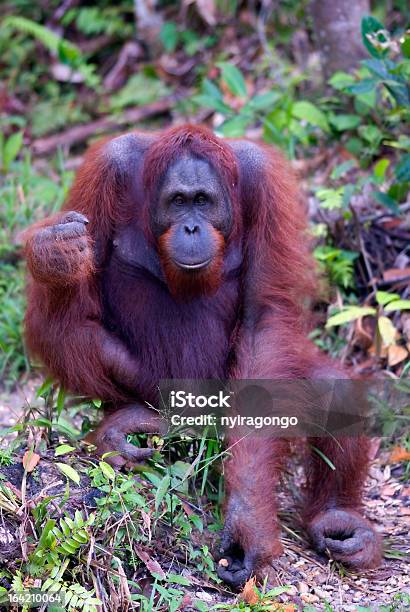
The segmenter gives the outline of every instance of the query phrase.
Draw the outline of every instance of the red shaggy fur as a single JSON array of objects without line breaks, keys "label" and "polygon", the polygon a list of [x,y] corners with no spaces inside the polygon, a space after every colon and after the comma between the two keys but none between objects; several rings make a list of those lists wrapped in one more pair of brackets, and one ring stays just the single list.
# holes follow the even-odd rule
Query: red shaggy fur
[{"label": "red shaggy fur", "polygon": [[168,245],[174,229],[170,228],[159,239],[158,244],[158,248],[163,269],[167,280],[167,284],[170,291],[175,298],[181,300],[189,300],[200,295],[211,295],[216,292],[220,285],[223,266],[223,258],[225,242],[222,234],[213,228],[211,230],[217,245],[217,252],[210,265],[203,270],[193,271],[187,273],[178,268],[169,256],[170,249]]},{"label": "red shaggy fur", "polygon": [[[237,327],[231,348],[235,356],[229,377],[246,379],[267,378],[299,378],[341,376],[314,349],[306,337],[309,303],[315,294],[314,264],[308,247],[306,217],[293,173],[280,153],[261,144],[257,150],[264,163],[238,162],[235,141],[221,141],[205,128],[182,126],[150,138],[145,155],[141,185],[132,198],[128,197],[124,176],[106,154],[106,143],[91,146],[63,209],[79,211],[89,218],[89,234],[101,253],[102,262],[115,224],[132,216],[139,207],[145,230],[149,234],[147,212],[166,169],[186,152],[210,161],[222,180],[233,205],[234,225],[230,241],[241,241],[244,262],[241,283],[243,319]],[[91,259],[81,278],[72,276],[72,286],[56,288],[52,261],[42,277],[37,274],[30,243],[31,238],[38,229],[39,224],[29,232],[27,252],[28,265],[34,277],[29,286],[29,305],[26,318],[26,337],[30,352],[40,357],[50,372],[70,390],[113,401],[123,399],[124,391],[117,388],[104,366],[104,358],[98,330],[102,315],[101,297],[98,288],[99,270]],[[256,540],[260,551],[261,563],[280,551],[275,514],[275,487],[288,447],[286,442],[252,438],[239,441],[232,436],[231,459],[225,463],[229,505],[247,506],[247,519],[232,512],[227,525],[245,547]],[[317,454],[307,457],[308,495],[305,514],[307,521],[329,506],[359,508],[363,481],[367,468],[367,442],[359,439],[333,440],[329,438],[312,441],[337,467],[333,472]],[[166,258],[166,234],[158,244],[171,291],[178,295],[191,291]],[[215,290],[219,284],[221,259],[209,274],[204,274],[204,283]],[[149,371],[143,373],[142,380],[149,379]],[[48,219],[42,225],[51,225],[53,220]],[[147,306],[146,319],[151,316]]]}]

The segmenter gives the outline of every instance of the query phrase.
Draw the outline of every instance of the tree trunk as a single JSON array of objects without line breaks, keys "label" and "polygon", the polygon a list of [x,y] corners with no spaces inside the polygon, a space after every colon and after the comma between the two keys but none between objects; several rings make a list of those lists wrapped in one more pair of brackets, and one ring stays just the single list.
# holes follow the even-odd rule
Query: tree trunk
[{"label": "tree trunk", "polygon": [[370,14],[369,0],[310,0],[310,13],[313,23],[313,28],[317,46],[320,56],[323,74],[326,80],[330,78],[335,71],[348,71],[356,67],[360,59],[364,58],[367,54],[361,38],[361,21],[362,17]]}]

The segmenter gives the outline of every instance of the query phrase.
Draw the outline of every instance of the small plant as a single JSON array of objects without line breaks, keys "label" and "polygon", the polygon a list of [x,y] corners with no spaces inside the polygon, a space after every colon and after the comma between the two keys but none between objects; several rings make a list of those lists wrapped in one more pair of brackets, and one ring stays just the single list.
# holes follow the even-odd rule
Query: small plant
[{"label": "small plant", "polygon": [[408,355],[407,349],[398,342],[399,334],[392,321],[389,317],[390,313],[406,310],[410,310],[410,300],[405,299],[401,299],[399,294],[392,293],[381,291],[377,291],[375,298],[377,306],[361,306],[353,305],[345,306],[340,312],[330,316],[326,324],[326,328],[342,325],[355,321],[367,316],[373,317],[376,323],[374,340],[376,352],[379,356],[386,356],[386,351],[388,356],[389,365],[395,365],[407,359]]},{"label": "small plant", "polygon": [[30,574],[34,575],[38,575],[55,567],[59,567],[62,561],[65,561],[66,557],[70,557],[78,554],[83,547],[89,542],[89,535],[88,530],[93,524],[96,516],[92,513],[86,520],[80,511],[76,511],[73,520],[68,516],[60,519],[58,523],[55,519],[48,519],[42,530],[37,546],[29,558],[29,566]]}]

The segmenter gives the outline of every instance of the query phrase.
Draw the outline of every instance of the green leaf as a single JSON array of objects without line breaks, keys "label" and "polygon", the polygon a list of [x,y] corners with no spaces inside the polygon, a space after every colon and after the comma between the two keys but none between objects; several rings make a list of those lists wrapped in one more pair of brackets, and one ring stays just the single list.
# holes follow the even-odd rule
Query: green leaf
[{"label": "green leaf", "polygon": [[336,72],[331,77],[328,82],[334,89],[339,90],[343,90],[350,85],[355,83],[354,77],[350,74],[343,72]]},{"label": "green leaf", "polygon": [[166,474],[161,481],[158,487],[155,498],[155,508],[157,511],[170,486],[171,479],[169,474]]},{"label": "green leaf", "polygon": [[376,314],[376,309],[372,307],[349,306],[340,312],[330,317],[329,318],[326,324],[326,328],[342,325],[356,320],[364,316]]},{"label": "green leaf", "polygon": [[410,308],[410,300],[408,299],[404,299],[402,300],[396,300],[391,302],[385,306],[384,311],[389,312],[399,310],[399,311],[404,310],[409,310]]},{"label": "green leaf", "polygon": [[69,542],[63,542],[57,549],[64,553],[71,555],[75,554],[77,550],[77,547],[70,545]]},{"label": "green leaf", "polygon": [[65,518],[61,518],[60,521],[60,525],[61,529],[66,537],[67,537],[70,535],[71,531],[70,527],[64,519]]},{"label": "green leaf", "polygon": [[392,301],[400,299],[400,295],[399,294],[382,291],[377,291],[376,294],[376,300],[378,304],[383,306],[387,304]]},{"label": "green leaf", "polygon": [[190,580],[187,578],[181,575],[173,574],[168,574],[166,578],[167,582],[186,586],[190,586],[192,584]]},{"label": "green leaf", "polygon": [[385,80],[391,78],[390,69],[394,68],[394,64],[388,60],[378,59],[370,59],[368,60],[364,60],[362,63],[370,72],[376,76],[381,80]]},{"label": "green leaf", "polygon": [[289,592],[289,591],[291,587],[287,586],[278,586],[280,587],[275,587],[271,589],[266,593],[265,597],[270,597],[268,598],[277,597],[285,593]]},{"label": "green leaf", "polygon": [[[378,58],[384,55],[388,51],[383,51],[375,46],[379,37],[377,33],[385,32],[385,29],[382,23],[372,16],[363,17],[361,24],[361,28],[362,40],[364,45],[370,54],[374,57]],[[380,40],[382,40],[382,36],[386,41],[386,37],[380,33]],[[374,43],[370,41],[374,41]]]},{"label": "green leaf", "polygon": [[68,478],[72,480],[75,484],[79,485],[80,483],[80,476],[78,472],[73,468],[67,464],[59,463],[57,461],[56,465],[61,472]]},{"label": "green leaf", "polygon": [[39,388],[36,393],[37,398],[41,397],[45,397],[52,388],[54,382],[52,378],[49,377],[48,376]]},{"label": "green leaf", "polygon": [[224,115],[228,114],[232,114],[232,109],[222,101],[219,97],[215,97],[205,94],[199,94],[192,97],[192,101],[196,104],[201,107],[213,109],[220,113]]},{"label": "green leaf", "polygon": [[37,550],[39,550],[47,547],[47,544],[49,540],[49,537],[57,522],[53,519],[48,519],[42,532],[40,538],[38,542]]},{"label": "green leaf", "polygon": [[5,143],[3,150],[3,166],[5,170],[8,170],[10,164],[14,161],[18,154],[22,146],[23,142],[23,132],[18,132],[13,134],[9,137]]},{"label": "green leaf", "polygon": [[403,54],[403,55],[406,59],[410,59],[410,36],[406,35],[408,36],[405,36],[404,40],[401,45],[401,50]]},{"label": "green leaf", "polygon": [[407,153],[402,157],[400,161],[396,166],[394,171],[397,178],[400,182],[410,182],[410,153]]},{"label": "green leaf", "polygon": [[319,189],[315,192],[320,201],[322,207],[326,208],[331,210],[336,209],[341,207],[343,203],[343,187],[336,189]]},{"label": "green leaf", "polygon": [[362,120],[360,116],[352,114],[341,114],[337,115],[332,113],[329,117],[329,123],[338,131],[343,131],[347,130],[354,129],[359,126]]},{"label": "green leaf", "polygon": [[380,316],[378,320],[378,330],[382,339],[384,345],[389,346],[394,343],[396,334],[396,329],[392,322],[389,318],[384,316]]},{"label": "green leaf", "polygon": [[65,444],[58,446],[55,450],[55,456],[61,456],[71,452],[75,450],[75,448],[67,444]]},{"label": "green leaf", "polygon": [[57,397],[56,405],[57,413],[57,417],[59,418],[61,414],[64,407],[65,399],[66,395],[64,387],[60,387],[59,390]]},{"label": "green leaf", "polygon": [[272,108],[281,97],[279,93],[275,91],[271,91],[266,93],[257,95],[250,100],[248,104],[249,107],[255,110],[272,110]]},{"label": "green leaf", "polygon": [[220,100],[223,101],[223,94],[216,84],[210,80],[205,78],[202,83],[201,89],[202,89],[203,94]]},{"label": "green leaf", "polygon": [[327,132],[329,131],[329,125],[325,115],[322,111],[310,102],[306,101],[298,101],[293,104],[292,109],[292,115],[299,119],[304,120],[312,125],[319,127],[323,130]]},{"label": "green leaf", "polygon": [[353,158],[342,163],[337,165],[332,171],[330,177],[332,180],[336,180],[342,177],[343,176],[353,168],[357,167],[357,162]]},{"label": "green leaf", "polygon": [[226,137],[240,137],[244,135],[246,128],[249,124],[251,120],[249,117],[239,115],[239,116],[233,118],[226,121],[218,128],[222,133]]},{"label": "green leaf", "polygon": [[110,480],[114,481],[116,476],[115,470],[114,469],[111,465],[104,461],[99,461],[99,466],[102,472],[107,479]]},{"label": "green leaf", "polygon": [[176,48],[178,43],[179,35],[177,27],[175,23],[171,22],[165,22],[162,27],[159,36],[162,43],[165,49],[169,53],[174,52]]},{"label": "green leaf", "polygon": [[374,192],[373,195],[374,199],[375,199],[395,213],[398,214],[400,211],[397,201],[395,200],[387,194],[383,192]]},{"label": "green leaf", "polygon": [[235,66],[229,63],[225,62],[220,62],[216,64],[221,71],[221,78],[225,83],[232,94],[238,97],[246,97],[247,93],[247,89],[245,81],[241,71]]},{"label": "green leaf", "polygon": [[383,134],[377,126],[368,124],[360,126],[358,131],[361,137],[371,144],[375,146],[379,144],[383,138]]},{"label": "green leaf", "polygon": [[360,95],[368,93],[373,91],[377,84],[377,80],[372,78],[367,78],[369,79],[364,79],[347,87],[346,90],[349,93],[355,95]]},{"label": "green leaf", "polygon": [[375,165],[373,171],[375,176],[378,180],[383,181],[385,176],[386,171],[388,167],[390,164],[390,160],[383,158],[378,161]]}]

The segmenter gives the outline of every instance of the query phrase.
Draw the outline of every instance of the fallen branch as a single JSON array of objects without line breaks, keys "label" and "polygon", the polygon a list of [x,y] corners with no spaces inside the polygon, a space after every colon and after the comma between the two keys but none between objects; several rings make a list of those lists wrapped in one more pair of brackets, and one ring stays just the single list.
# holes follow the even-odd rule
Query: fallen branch
[{"label": "fallen branch", "polygon": [[133,108],[125,111],[119,116],[108,116],[83,125],[79,125],[57,134],[47,137],[34,140],[31,145],[32,150],[35,155],[46,155],[61,147],[68,147],[85,141],[92,136],[105,133],[126,125],[139,122],[156,115],[160,115],[169,112],[175,102],[175,97],[171,96],[142,107]]}]

